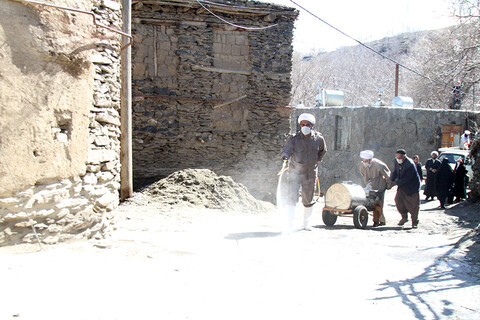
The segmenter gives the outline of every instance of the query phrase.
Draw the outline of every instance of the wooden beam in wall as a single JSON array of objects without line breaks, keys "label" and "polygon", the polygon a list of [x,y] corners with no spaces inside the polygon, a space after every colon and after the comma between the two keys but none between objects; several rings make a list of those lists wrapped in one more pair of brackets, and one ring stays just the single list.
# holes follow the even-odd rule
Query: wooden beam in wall
[{"label": "wooden beam in wall", "polygon": [[193,70],[198,70],[210,72],[225,73],[234,74],[251,75],[251,73],[250,71],[238,70],[231,70],[218,68],[202,66],[194,65],[192,67]]}]

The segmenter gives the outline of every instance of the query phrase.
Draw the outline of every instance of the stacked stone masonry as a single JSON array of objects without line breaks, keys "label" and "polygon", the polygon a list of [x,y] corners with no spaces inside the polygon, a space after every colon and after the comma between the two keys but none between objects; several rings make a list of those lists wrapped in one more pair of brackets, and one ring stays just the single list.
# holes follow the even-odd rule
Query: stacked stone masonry
[{"label": "stacked stone masonry", "polygon": [[[54,177],[48,177],[43,181],[38,181],[35,185],[12,192],[11,196],[0,198],[0,245],[19,243],[24,242],[28,243],[40,241],[46,245],[75,238],[94,237],[103,237],[111,223],[112,213],[119,203],[120,175],[120,88],[120,37],[105,29],[96,29],[97,38],[89,39],[87,44],[96,43],[90,55],[90,62],[93,66],[93,96],[89,98],[91,102],[87,125],[84,129],[88,131],[88,152],[85,158],[85,169],[82,175],[58,180]],[[95,17],[99,23],[121,30],[121,5],[117,2],[104,0],[90,3]],[[75,28],[74,24],[63,27]],[[9,164],[13,169],[16,164]]]},{"label": "stacked stone masonry", "polygon": [[273,200],[278,169],[278,158],[285,136],[289,131],[290,110],[285,107],[289,101],[291,86],[290,80],[292,53],[292,32],[297,13],[295,9],[250,1],[216,1],[220,6],[210,7],[216,14],[237,25],[252,27],[274,27],[258,30],[238,28],[225,23],[201,8],[199,4],[189,1],[150,1],[146,2],[134,2],[132,32],[134,37],[133,56],[133,159],[135,180],[161,178],[175,171],[187,168],[208,168],[220,174],[233,176],[235,180],[246,185],[250,192],[259,198]]}]

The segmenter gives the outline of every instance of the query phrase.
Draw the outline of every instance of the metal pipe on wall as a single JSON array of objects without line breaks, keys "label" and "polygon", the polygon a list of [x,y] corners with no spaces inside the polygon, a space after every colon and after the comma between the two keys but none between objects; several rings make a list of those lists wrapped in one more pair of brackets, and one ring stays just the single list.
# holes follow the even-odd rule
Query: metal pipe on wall
[{"label": "metal pipe on wall", "polygon": [[[132,153],[132,101],[131,64],[131,46],[127,46],[121,53],[121,75],[122,79],[121,102],[121,110],[120,114],[121,118],[121,133],[120,144],[121,148],[120,157],[121,169],[120,174],[121,178],[120,187],[120,200],[122,201],[133,196],[133,176]],[[122,0],[123,8],[123,31],[128,34],[131,34],[131,0]]]}]

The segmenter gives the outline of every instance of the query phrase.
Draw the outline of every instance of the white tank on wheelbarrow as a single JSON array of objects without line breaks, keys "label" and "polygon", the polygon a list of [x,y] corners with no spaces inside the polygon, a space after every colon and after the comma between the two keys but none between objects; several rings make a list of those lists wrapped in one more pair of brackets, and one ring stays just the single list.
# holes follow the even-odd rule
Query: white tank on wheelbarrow
[{"label": "white tank on wheelbarrow", "polygon": [[347,183],[336,183],[331,186],[327,191],[325,197],[326,206],[331,208],[346,209],[351,209],[364,204],[366,200],[366,196],[364,190],[360,185]]},{"label": "white tank on wheelbarrow", "polygon": [[376,191],[366,190],[359,185],[348,182],[341,183],[337,183],[330,186],[325,195],[325,207],[323,208],[322,215],[323,222],[328,226],[334,226],[338,216],[348,216],[353,215],[354,227],[361,229],[365,229],[368,222],[368,218],[367,203],[372,203],[372,200],[377,196]]}]

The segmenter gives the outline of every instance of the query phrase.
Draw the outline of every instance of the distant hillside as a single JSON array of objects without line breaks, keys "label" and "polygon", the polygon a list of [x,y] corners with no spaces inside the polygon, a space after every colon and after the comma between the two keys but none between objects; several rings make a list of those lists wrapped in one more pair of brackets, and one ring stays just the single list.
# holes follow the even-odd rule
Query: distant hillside
[{"label": "distant hillside", "polygon": [[[313,56],[303,56],[295,55],[292,78],[293,88],[291,105],[296,105],[301,101],[308,106],[315,106],[315,97],[318,93],[317,83],[321,82],[324,89],[344,90],[345,98],[345,105],[374,105],[379,97],[379,92],[383,89],[382,101],[389,106],[394,96],[395,84],[395,64],[387,59],[360,45],[344,47],[334,51],[319,53]],[[436,53],[439,46],[449,41],[452,32],[450,28],[440,29],[440,30],[406,33],[366,43],[370,47],[385,56],[430,77],[433,69],[429,69],[432,62],[432,53]],[[425,79],[403,68],[400,68],[399,87],[399,95],[412,97],[416,107],[434,108],[447,108],[451,93],[449,89],[441,88]]]}]

